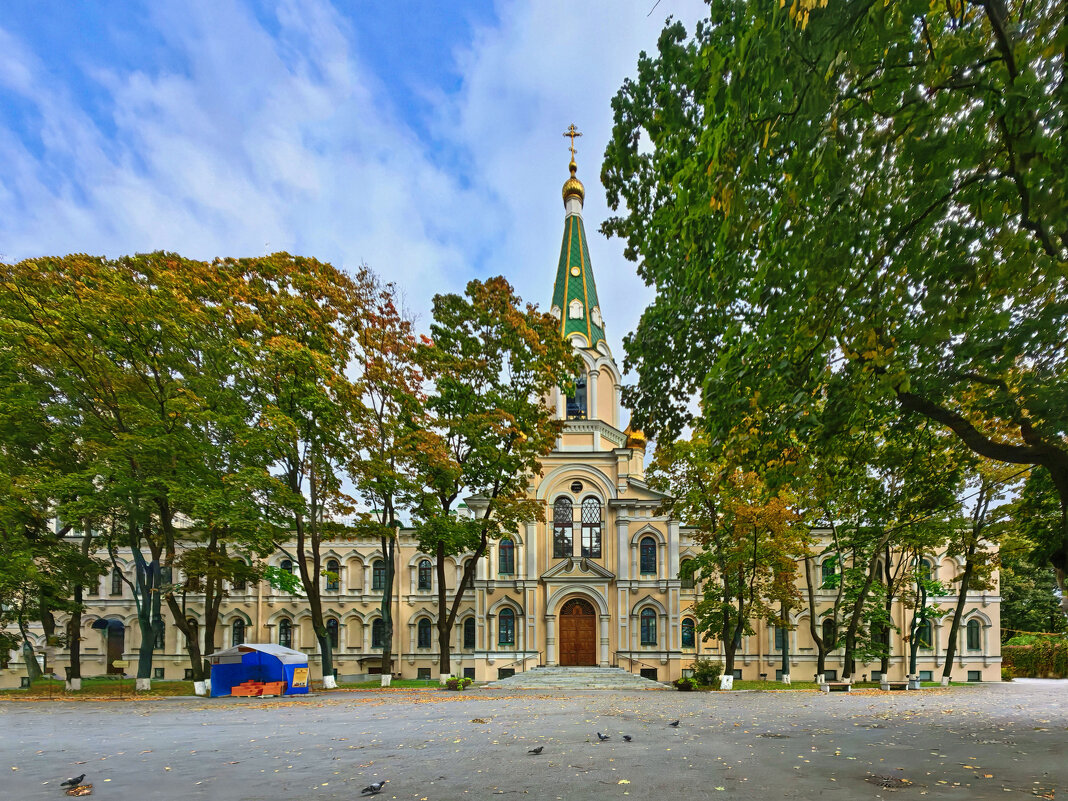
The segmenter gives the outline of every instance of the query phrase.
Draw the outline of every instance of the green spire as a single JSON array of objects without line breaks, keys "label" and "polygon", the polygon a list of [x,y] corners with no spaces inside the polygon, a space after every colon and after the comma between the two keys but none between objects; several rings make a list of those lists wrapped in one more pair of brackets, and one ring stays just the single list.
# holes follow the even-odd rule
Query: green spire
[{"label": "green spire", "polygon": [[604,330],[581,212],[584,192],[581,182],[575,176],[576,166],[573,160],[570,165],[571,176],[564,184],[563,193],[566,212],[563,239],[554,289],[552,311],[560,320],[562,336],[569,341],[575,333],[581,335],[587,347],[592,348],[605,339]]}]

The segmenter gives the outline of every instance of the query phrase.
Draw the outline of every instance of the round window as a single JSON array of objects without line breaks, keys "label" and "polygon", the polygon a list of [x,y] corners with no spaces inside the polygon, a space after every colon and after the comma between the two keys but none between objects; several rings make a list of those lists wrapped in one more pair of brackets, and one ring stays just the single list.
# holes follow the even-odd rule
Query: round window
[{"label": "round window", "polygon": [[570,490],[574,493],[578,493],[582,491],[583,485],[581,481],[574,481],[570,486]]}]

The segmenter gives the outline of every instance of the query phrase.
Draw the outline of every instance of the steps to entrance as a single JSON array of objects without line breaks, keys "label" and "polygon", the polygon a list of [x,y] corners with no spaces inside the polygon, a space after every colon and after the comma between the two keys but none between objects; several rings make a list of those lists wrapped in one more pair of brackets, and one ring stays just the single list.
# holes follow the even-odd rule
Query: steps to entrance
[{"label": "steps to entrance", "polygon": [[666,685],[619,668],[581,667],[537,667],[505,679],[494,681],[483,686],[488,689],[506,689],[607,690],[666,690],[671,689]]}]

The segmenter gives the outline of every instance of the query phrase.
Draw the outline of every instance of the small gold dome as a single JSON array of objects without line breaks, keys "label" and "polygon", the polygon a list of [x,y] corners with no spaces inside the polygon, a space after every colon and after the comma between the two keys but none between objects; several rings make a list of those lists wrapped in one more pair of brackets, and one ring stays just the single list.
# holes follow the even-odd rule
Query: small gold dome
[{"label": "small gold dome", "polygon": [[576,176],[577,166],[573,158],[569,166],[571,177],[564,182],[562,194],[565,205],[569,197],[574,196],[578,197],[580,202],[584,201],[584,187],[582,183]]},{"label": "small gold dome", "polygon": [[631,448],[646,450],[647,441],[643,432],[639,430],[635,430],[628,426],[624,433],[627,437],[626,447]]}]

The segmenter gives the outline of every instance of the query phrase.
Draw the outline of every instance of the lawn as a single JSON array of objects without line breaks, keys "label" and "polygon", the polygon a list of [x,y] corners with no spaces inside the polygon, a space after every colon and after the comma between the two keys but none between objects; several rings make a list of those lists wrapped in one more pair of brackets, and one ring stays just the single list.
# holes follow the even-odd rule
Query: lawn
[{"label": "lawn", "polygon": [[[428,680],[422,679],[415,680],[411,679],[393,679],[389,689],[437,688],[441,686],[437,679],[432,679]],[[357,682],[338,682],[338,689],[382,689],[380,679],[370,680],[371,681]]]},{"label": "lawn", "polygon": [[151,691],[134,693],[134,678],[121,679],[114,677],[83,678],[81,691],[65,691],[63,680],[39,679],[29,688],[14,688],[0,690],[0,697],[15,698],[51,698],[129,697],[133,695],[140,697],[162,697],[186,695],[194,695],[193,681],[173,681],[153,680]]}]

